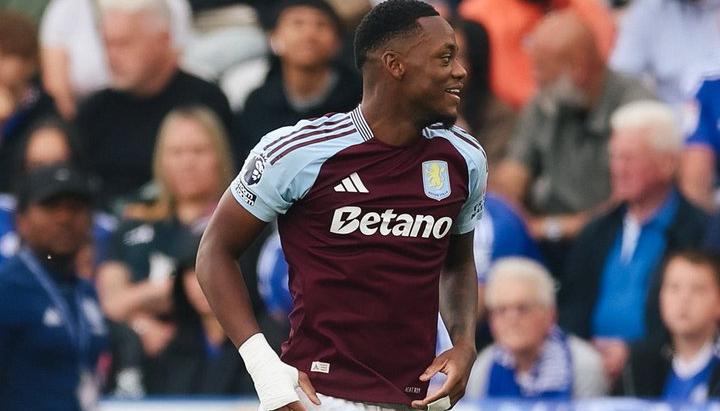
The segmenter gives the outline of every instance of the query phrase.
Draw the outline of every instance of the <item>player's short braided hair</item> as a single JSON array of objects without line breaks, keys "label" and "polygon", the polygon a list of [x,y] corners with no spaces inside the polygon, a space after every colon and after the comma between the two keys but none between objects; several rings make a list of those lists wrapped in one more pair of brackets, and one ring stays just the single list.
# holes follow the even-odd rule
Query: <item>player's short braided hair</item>
[{"label": "player's short braided hair", "polygon": [[388,0],[375,7],[363,18],[356,31],[354,43],[355,61],[357,67],[361,70],[367,58],[367,54],[395,37],[408,34],[420,29],[417,19],[422,17],[439,16],[438,12],[430,5],[424,2],[416,0]]}]

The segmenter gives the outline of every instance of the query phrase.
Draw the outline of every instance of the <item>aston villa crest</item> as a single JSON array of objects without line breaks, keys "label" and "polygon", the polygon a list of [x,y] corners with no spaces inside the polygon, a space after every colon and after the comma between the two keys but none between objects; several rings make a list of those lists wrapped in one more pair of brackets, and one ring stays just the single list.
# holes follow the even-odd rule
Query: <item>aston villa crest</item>
[{"label": "aston villa crest", "polygon": [[428,197],[439,201],[446,198],[450,195],[451,191],[448,168],[448,165],[446,161],[436,160],[431,161],[422,162],[422,168],[424,192]]}]

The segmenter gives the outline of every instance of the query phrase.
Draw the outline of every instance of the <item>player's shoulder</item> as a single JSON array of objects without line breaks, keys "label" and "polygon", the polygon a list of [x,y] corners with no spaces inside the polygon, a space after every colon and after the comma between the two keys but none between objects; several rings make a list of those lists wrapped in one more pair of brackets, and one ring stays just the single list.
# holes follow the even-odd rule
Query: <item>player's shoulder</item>
[{"label": "player's shoulder", "polygon": [[487,168],[487,156],[481,145],[474,136],[460,126],[455,125],[448,127],[441,124],[435,124],[426,128],[423,132],[424,136],[429,139],[438,138],[442,138],[448,140],[459,153],[469,162],[473,165],[479,168]]},{"label": "player's shoulder", "polygon": [[317,118],[301,120],[293,125],[280,128],[270,132],[264,136],[251,152],[251,159],[260,160],[267,165],[274,165],[280,163],[286,166],[300,165],[317,159],[326,158],[341,149],[350,145],[360,143],[367,140],[364,133],[359,131],[359,126],[352,111],[344,113],[331,113]]}]

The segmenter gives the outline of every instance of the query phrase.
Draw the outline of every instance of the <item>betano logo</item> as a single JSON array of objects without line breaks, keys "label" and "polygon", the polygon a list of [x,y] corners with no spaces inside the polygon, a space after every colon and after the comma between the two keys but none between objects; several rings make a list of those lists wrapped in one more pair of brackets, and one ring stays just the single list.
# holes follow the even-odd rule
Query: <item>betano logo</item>
[{"label": "betano logo", "polygon": [[363,213],[361,208],[356,206],[346,206],[335,210],[332,221],[330,231],[336,234],[347,235],[359,230],[362,234],[370,236],[378,233],[383,236],[410,237],[418,237],[427,238],[431,236],[437,239],[445,237],[449,232],[453,224],[452,217],[442,217],[436,220],[433,215],[422,215],[398,214],[392,209],[387,209],[381,213],[371,212]]}]

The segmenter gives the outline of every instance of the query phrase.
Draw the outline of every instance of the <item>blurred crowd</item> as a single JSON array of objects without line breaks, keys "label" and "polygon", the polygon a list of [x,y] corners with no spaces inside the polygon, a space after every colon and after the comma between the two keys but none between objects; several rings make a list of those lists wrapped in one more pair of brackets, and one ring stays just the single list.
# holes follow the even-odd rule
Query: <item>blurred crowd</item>
[{"label": "blurred crowd", "polygon": [[[253,395],[252,381],[201,292],[193,269],[197,243],[215,206],[250,150],[266,132],[308,118],[352,110],[361,101],[362,83],[352,58],[352,29],[378,0],[0,0],[0,263],[0,334],[0,403],[21,384],[16,373],[53,382],[49,371],[24,367],[36,348],[45,355],[66,355],[75,383],[117,397],[138,398],[148,395]],[[478,275],[478,357],[468,387],[468,396],[559,399],[620,395],[698,402],[720,395],[720,211],[720,0],[428,0],[455,27],[460,60],[468,72],[458,123],[476,137],[487,152],[490,172],[484,215],[475,232],[475,256]],[[287,335],[291,303],[287,283],[288,272],[277,231],[271,226],[239,261],[265,335],[277,351]],[[47,293],[69,312],[42,311],[19,272],[50,280]],[[52,330],[77,317],[76,343],[51,347]],[[42,261],[41,252],[65,246],[73,264]],[[47,240],[61,218],[74,239]],[[442,323],[438,330],[439,348],[444,345]],[[77,372],[76,356],[89,372]],[[72,295],[83,292],[76,309]]]}]

